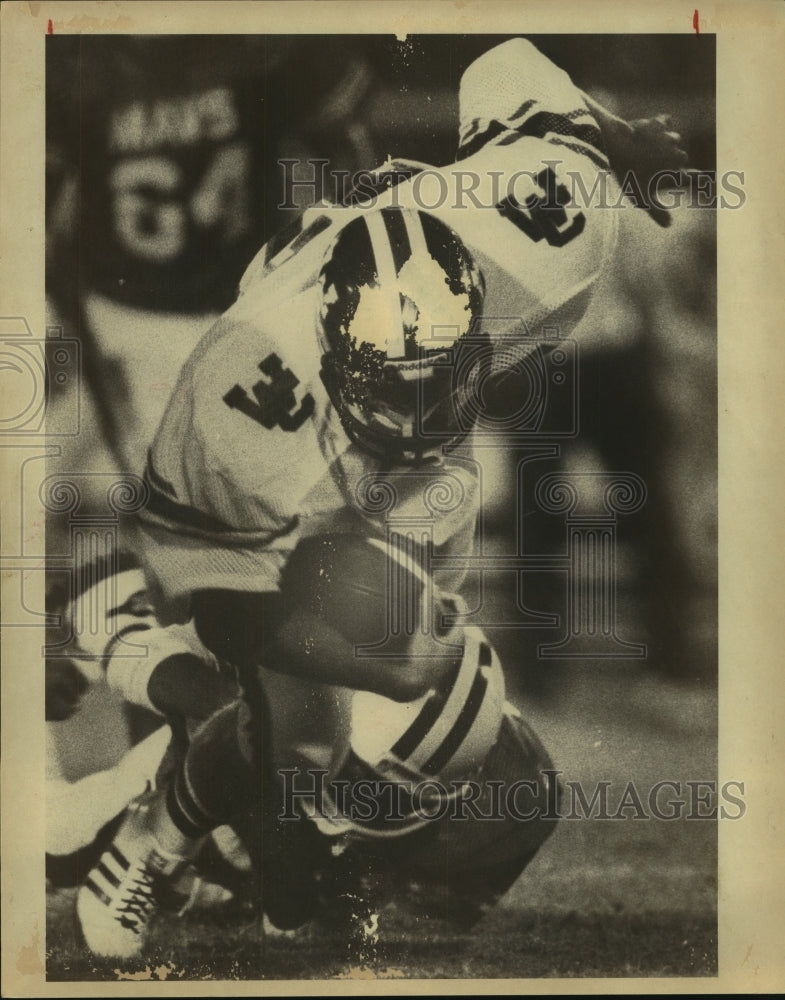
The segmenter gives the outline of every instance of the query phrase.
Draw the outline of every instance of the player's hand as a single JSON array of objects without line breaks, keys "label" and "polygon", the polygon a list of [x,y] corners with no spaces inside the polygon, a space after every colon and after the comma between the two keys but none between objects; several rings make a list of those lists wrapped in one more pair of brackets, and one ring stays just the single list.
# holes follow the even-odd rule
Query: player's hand
[{"label": "player's hand", "polygon": [[[651,118],[645,118],[627,122],[619,121],[611,130],[603,130],[611,166],[630,197],[640,207],[645,209],[658,224],[664,227],[670,225],[670,213],[657,202],[656,177],[661,172],[678,172],[687,166],[688,155],[683,148],[680,134],[672,129],[672,122],[669,115],[661,114]],[[631,174],[634,178],[634,183],[624,184],[625,180]],[[639,202],[635,195],[638,190],[643,196],[643,203]]]},{"label": "player's hand", "polygon": [[629,198],[639,207],[645,209],[658,224],[664,227],[670,225],[670,216],[667,210],[657,202],[656,175],[661,172],[678,172],[687,166],[688,155],[682,147],[680,134],[673,130],[671,117],[666,114],[630,121],[626,121],[612,113],[589,94],[583,93],[583,99],[599,125],[611,167]]}]

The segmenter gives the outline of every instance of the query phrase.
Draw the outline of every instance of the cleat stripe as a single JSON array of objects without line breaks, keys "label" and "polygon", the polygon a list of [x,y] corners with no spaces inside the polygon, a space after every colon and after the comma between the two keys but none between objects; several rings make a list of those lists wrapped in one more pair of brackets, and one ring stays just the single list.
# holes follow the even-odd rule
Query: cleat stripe
[{"label": "cleat stripe", "polygon": [[96,868],[111,885],[116,889],[120,884],[120,880],[103,861],[99,861]]},{"label": "cleat stripe", "polygon": [[119,849],[117,847],[113,842],[108,848],[108,852],[124,871],[127,871],[130,866],[129,862]]},{"label": "cleat stripe", "polygon": [[111,906],[111,898],[88,876],[84,884],[99,900],[103,904],[108,907]]}]

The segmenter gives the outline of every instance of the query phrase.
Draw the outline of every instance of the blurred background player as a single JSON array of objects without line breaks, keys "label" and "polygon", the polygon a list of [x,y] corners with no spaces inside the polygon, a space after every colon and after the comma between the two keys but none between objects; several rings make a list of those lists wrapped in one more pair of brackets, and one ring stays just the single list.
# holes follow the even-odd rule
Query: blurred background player
[{"label": "blurred background player", "polygon": [[[211,322],[234,298],[239,277],[258,246],[280,227],[285,194],[279,158],[327,156],[336,168],[354,171],[376,156],[370,139],[358,122],[373,79],[367,60],[351,40],[226,36],[61,36],[48,39],[47,135],[48,139],[47,288],[52,323],[77,331],[85,346],[87,380],[98,426],[83,428],[78,447],[104,445],[108,468],[141,473],[146,452],[184,360]],[[78,454],[78,468],[99,470],[98,459]]]},{"label": "blurred background player", "polygon": [[[363,510],[358,491],[369,476],[393,478],[398,508],[422,505],[424,469],[432,484],[450,475],[462,489],[465,503],[435,520],[432,543],[436,552],[470,549],[479,496],[469,460],[450,453],[469,433],[468,401],[456,387],[449,365],[474,332],[492,344],[486,356],[492,383],[517,365],[547,322],[567,336],[579,321],[615,244],[616,216],[608,211],[569,208],[561,193],[567,169],[590,180],[609,165],[597,121],[568,77],[523,40],[513,40],[479,58],[462,79],[461,167],[410,173],[372,208],[349,211],[318,207],[305,213],[300,234],[265,246],[246,273],[237,300],[187,362],[152,450],[147,473],[152,497],[143,517],[148,561],[168,615],[192,609],[200,637],[213,652],[237,666],[246,699],[214,715],[191,742],[183,766],[145,824],[123,826],[115,843],[127,862],[99,892],[88,886],[80,892],[80,916],[89,944],[101,953],[138,954],[154,899],[153,882],[172,875],[212,827],[242,810],[261,781],[266,793],[255,820],[269,836],[275,779],[261,760],[282,760],[273,746],[278,718],[271,724],[257,677],[258,665],[306,679],[300,704],[327,685],[369,691],[410,704],[432,691],[446,696],[470,642],[465,634],[462,654],[418,659],[398,651],[404,665],[354,661],[352,633],[299,607],[291,619],[279,616],[278,584],[299,541],[325,530],[385,535],[384,518]],[[267,903],[295,925],[305,918],[289,897],[308,890],[307,851],[320,851],[311,833],[281,833],[272,849],[289,879]],[[642,148],[652,139],[665,168],[684,161],[674,135],[648,122],[638,129]],[[461,211],[458,190],[465,170],[480,178],[478,193],[491,210]],[[129,893],[147,900],[122,931],[117,913]],[[526,764],[548,765],[539,748],[518,741]],[[513,197],[505,180],[535,166]],[[282,860],[288,853],[301,861],[296,880]],[[438,181],[448,193],[437,206],[428,193]],[[484,664],[469,657],[470,676],[479,682]],[[506,198],[496,204],[488,196],[500,179]],[[593,109],[612,134],[619,120]],[[500,340],[506,350],[493,355],[492,340]],[[435,207],[418,212],[419,199]]]},{"label": "blurred background player", "polygon": [[[68,887],[81,883],[117,830],[127,809],[143,812],[148,795],[165,781],[188,738],[188,729],[237,696],[236,681],[201,644],[189,624],[162,629],[150,604],[142,569],[132,553],[122,553],[117,565],[110,557],[99,562],[86,577],[92,584],[74,595],[67,612],[75,625],[102,618],[102,628],[77,628],[79,639],[71,647],[72,658],[57,657],[47,661],[46,712],[48,738],[46,868],[50,887]],[[132,706],[144,713],[148,733],[125,753],[122,740],[116,741],[117,762],[81,775],[68,776],[60,764],[55,739],[62,724],[73,719],[72,732],[86,699],[103,694],[122,706]],[[203,877],[208,866],[212,875],[232,884],[245,900],[251,900],[254,892],[248,881],[249,861],[229,828],[219,829],[196,867],[185,868],[169,901],[179,910],[228,902],[235,893]],[[81,740],[104,736],[88,712],[88,723],[80,733]]]}]

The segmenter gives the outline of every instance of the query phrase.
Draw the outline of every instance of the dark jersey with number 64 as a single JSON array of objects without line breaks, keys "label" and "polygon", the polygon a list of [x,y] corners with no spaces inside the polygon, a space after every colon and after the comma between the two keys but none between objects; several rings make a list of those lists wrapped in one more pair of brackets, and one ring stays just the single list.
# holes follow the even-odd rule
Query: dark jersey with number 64
[{"label": "dark jersey with number 64", "polygon": [[[298,124],[315,116],[348,74],[362,80],[353,90],[359,102],[368,86],[368,71],[360,50],[351,43],[290,36],[63,36],[48,38],[48,133],[51,149],[78,178],[81,193],[77,235],[84,287],[118,302],[156,312],[201,314],[226,308],[235,296],[238,279],[262,241],[278,228],[277,206],[282,200],[281,143],[285,134],[297,134]],[[306,60],[314,83],[307,93],[297,86],[296,66]],[[339,142],[344,122],[325,124]],[[348,142],[345,167],[359,167]],[[345,109],[346,116],[360,113],[354,105]],[[315,135],[317,152],[325,137]]]}]

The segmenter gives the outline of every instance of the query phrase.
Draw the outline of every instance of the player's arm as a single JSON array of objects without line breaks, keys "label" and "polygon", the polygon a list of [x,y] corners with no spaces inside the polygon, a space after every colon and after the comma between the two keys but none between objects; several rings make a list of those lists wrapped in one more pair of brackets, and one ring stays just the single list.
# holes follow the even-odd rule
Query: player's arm
[{"label": "player's arm", "polygon": [[601,133],[583,94],[572,82],[568,74],[554,64],[525,38],[513,38],[495,47],[482,55],[467,68],[461,79],[459,93],[460,118],[458,159],[465,159],[487,146],[512,144],[517,137],[543,139],[554,145],[554,156],[568,144],[590,157],[600,166],[606,164]]},{"label": "player's arm", "polygon": [[[216,655],[236,664],[242,678],[247,670],[255,671],[259,664],[274,671],[320,683],[370,691],[398,701],[410,701],[439,685],[442,677],[447,676],[457,660],[452,654],[426,660],[414,660],[404,655],[377,658],[358,655],[359,636],[351,617],[328,620],[314,608],[290,603],[278,593],[241,594],[233,591],[210,590],[194,595],[194,614],[200,638]],[[364,613],[359,604],[355,609],[358,620]]]},{"label": "player's arm", "polygon": [[[458,158],[463,159],[490,144],[509,144],[516,136],[540,138],[554,146],[554,158],[566,148],[584,154],[600,169],[612,169],[621,182],[632,172],[641,191],[647,191],[650,179],[657,171],[673,171],[684,167],[688,157],[680,145],[680,135],[670,129],[670,119],[665,115],[628,122],[614,114],[596,100],[575,86],[566,72],[558,68],[526,39],[516,38],[505,42],[479,57],[465,72],[460,85],[460,139]],[[670,217],[658,205],[642,204],[660,225],[667,225]]]},{"label": "player's arm", "polygon": [[379,657],[359,654],[353,635],[353,622],[344,620],[338,627],[307,608],[297,608],[278,633],[274,658],[270,664],[273,669],[357,690],[364,690],[401,702],[413,701],[433,689],[438,689],[445,678],[449,677],[459,661],[461,656],[448,653],[438,657],[417,658],[408,655],[402,646],[397,654]]}]

